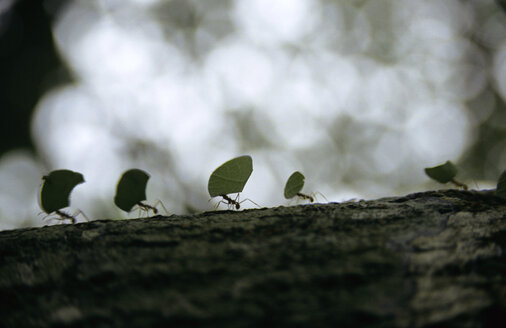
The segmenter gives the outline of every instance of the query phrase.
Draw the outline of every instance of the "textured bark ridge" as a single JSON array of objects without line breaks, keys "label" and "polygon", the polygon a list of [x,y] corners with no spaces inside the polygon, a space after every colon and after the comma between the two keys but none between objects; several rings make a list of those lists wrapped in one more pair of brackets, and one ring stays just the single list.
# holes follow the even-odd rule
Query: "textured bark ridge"
[{"label": "textured bark ridge", "polygon": [[129,220],[107,220],[0,232],[0,327],[178,327],[184,325],[218,327],[264,326],[345,327],[489,327],[503,325],[506,303],[506,201],[494,196],[492,192],[473,192],[445,190],[367,201],[321,204],[248,210],[207,212],[192,216],[176,216]]}]

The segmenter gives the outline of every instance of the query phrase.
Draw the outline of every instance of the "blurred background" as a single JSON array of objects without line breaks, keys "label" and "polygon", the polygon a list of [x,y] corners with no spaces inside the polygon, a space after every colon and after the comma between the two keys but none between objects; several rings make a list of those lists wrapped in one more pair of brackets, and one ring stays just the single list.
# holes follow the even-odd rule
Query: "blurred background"
[{"label": "blurred background", "polygon": [[238,155],[251,154],[255,169],[240,198],[250,198],[262,206],[288,205],[283,196],[284,182],[295,169],[306,174],[305,193],[320,192],[330,201],[383,197],[447,187],[428,180],[422,168],[452,160],[460,169],[457,177],[474,189],[494,188],[499,175],[506,166],[506,6],[503,1],[483,0],[408,1],[400,0],[80,0],[0,0],[0,105],[2,110],[0,156],[0,229],[44,225],[38,199],[43,175],[54,169],[66,168],[83,173],[87,181],[72,192],[70,213],[80,208],[90,219],[135,217],[114,207],[113,199],[117,182],[123,171],[136,166],[152,174],[147,191],[149,203],[161,200],[170,213],[182,214],[214,209],[215,200],[208,202],[207,181],[215,167]]}]

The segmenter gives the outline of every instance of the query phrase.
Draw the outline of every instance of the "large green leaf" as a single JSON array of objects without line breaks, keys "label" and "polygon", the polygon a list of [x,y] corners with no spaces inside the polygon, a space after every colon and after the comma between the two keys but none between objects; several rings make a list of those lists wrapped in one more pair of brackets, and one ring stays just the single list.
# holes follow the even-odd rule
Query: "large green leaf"
[{"label": "large green leaf", "polygon": [[131,169],[124,172],[119,181],[117,187],[114,202],[119,208],[129,213],[135,205],[146,199],[146,186],[148,181],[150,177],[145,171],[138,169]]},{"label": "large green leaf", "polygon": [[305,176],[301,173],[297,171],[296,171],[289,177],[286,183],[284,191],[284,197],[288,199],[295,197],[302,189],[304,185],[305,180]]},{"label": "large green leaf", "polygon": [[237,193],[242,191],[252,172],[252,157],[245,155],[229,160],[217,168],[210,176],[208,184],[208,191],[211,197],[225,195],[233,193]]},{"label": "large green leaf", "polygon": [[457,173],[457,169],[455,165],[450,161],[447,161],[447,162],[441,165],[429,168],[425,168],[425,173],[431,178],[441,183],[445,183],[449,182],[453,180]]},{"label": "large green leaf", "polygon": [[44,181],[40,193],[40,201],[42,209],[48,214],[63,208],[68,207],[70,203],[69,198],[71,192],[76,185],[85,182],[83,175],[80,173],[64,169],[62,170],[56,170],[51,172],[46,176],[41,177]]}]

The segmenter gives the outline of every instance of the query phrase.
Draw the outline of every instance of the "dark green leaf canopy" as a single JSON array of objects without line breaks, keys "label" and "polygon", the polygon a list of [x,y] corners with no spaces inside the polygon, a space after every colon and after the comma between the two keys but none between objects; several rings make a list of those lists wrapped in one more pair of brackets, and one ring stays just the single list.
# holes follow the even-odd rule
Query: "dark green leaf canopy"
[{"label": "dark green leaf canopy", "polygon": [[69,170],[61,169],[63,170],[56,170],[51,172],[47,175],[42,177],[44,181],[40,193],[40,203],[43,210],[48,214],[63,208],[68,207],[70,203],[69,198],[71,192],[76,185],[85,182],[83,175],[80,173]]},{"label": "dark green leaf canopy", "polygon": [[210,176],[208,184],[208,191],[211,197],[241,192],[242,191],[252,172],[252,157],[245,155],[229,160],[217,168]]},{"label": "dark green leaf canopy", "polygon": [[445,183],[449,182],[453,180],[457,173],[457,169],[455,165],[450,161],[447,161],[447,162],[441,165],[429,168],[425,168],[425,173],[431,178],[441,183]]},{"label": "dark green leaf canopy", "polygon": [[114,202],[119,208],[129,213],[133,207],[140,202],[146,199],[146,186],[148,181],[150,177],[145,171],[138,169],[131,169],[124,172],[119,181],[117,187]]},{"label": "dark green leaf canopy", "polygon": [[304,185],[305,180],[305,176],[301,173],[299,171],[295,171],[288,179],[285,186],[284,193],[284,197],[288,199],[292,198],[298,194],[302,189]]}]

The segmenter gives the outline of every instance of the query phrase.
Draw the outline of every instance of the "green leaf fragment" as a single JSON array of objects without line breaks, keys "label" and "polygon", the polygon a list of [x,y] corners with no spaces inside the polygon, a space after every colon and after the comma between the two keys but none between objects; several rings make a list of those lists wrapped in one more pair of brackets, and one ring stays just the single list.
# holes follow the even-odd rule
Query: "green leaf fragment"
[{"label": "green leaf fragment", "polygon": [[453,180],[457,173],[457,169],[455,165],[450,161],[447,161],[447,162],[441,165],[429,168],[425,168],[425,173],[431,178],[441,183],[447,183]]},{"label": "green leaf fragment", "polygon": [[284,196],[287,200],[288,199],[295,197],[302,189],[304,185],[305,180],[305,176],[301,173],[297,171],[296,171],[289,177],[286,183],[284,190]]},{"label": "green leaf fragment", "polygon": [[40,201],[42,209],[48,214],[66,207],[70,206],[70,199],[69,201],[70,194],[74,187],[79,184],[85,182],[83,175],[80,173],[69,170],[63,169],[61,170],[56,170],[51,172],[47,175],[42,177],[44,181],[40,193]]},{"label": "green leaf fragment", "polygon": [[146,186],[148,181],[151,176],[144,171],[139,169],[131,169],[124,172],[119,181],[117,187],[114,202],[119,208],[129,213],[135,205],[144,200],[146,200]]},{"label": "green leaf fragment", "polygon": [[251,156],[245,155],[229,160],[217,168],[210,176],[208,184],[208,191],[211,197],[241,192],[249,178],[253,170]]},{"label": "green leaf fragment", "polygon": [[503,171],[499,178],[497,185],[496,194],[501,197],[506,198],[506,170],[504,171]]}]

